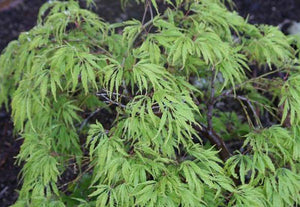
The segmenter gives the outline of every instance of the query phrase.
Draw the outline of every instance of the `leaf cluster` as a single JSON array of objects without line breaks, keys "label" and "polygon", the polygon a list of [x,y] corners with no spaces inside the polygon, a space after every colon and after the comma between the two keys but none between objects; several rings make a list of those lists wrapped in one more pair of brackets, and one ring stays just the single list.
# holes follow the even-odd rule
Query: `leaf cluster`
[{"label": "leaf cluster", "polygon": [[[227,9],[223,1],[215,0],[188,0],[164,1],[167,10],[161,12],[156,1],[136,1],[145,3],[145,13],[150,12],[151,18],[110,24],[89,10],[82,9],[77,1],[48,1],[40,10],[37,26],[21,34],[18,40],[11,42],[0,57],[0,103],[12,108],[12,116],[16,131],[24,140],[18,159],[18,163],[24,163],[22,174],[22,186],[16,206],[160,206],[176,207],[221,206],[299,206],[300,178],[300,96],[298,52],[293,49],[291,41],[297,42],[297,37],[287,37],[275,27],[264,25],[259,26],[250,24],[235,12]],[[66,170],[75,165],[79,170],[77,178],[62,185]],[[240,148],[233,152],[228,149],[226,140],[239,140]],[[284,74],[280,79],[276,74]]]}]

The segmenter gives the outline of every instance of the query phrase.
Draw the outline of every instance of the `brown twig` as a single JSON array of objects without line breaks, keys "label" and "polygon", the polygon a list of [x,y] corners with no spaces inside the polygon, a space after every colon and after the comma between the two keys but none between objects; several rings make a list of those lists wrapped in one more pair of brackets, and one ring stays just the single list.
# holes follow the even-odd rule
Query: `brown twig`
[{"label": "brown twig", "polygon": [[212,119],[213,115],[213,111],[215,100],[215,81],[216,71],[214,67],[212,69],[212,74],[210,88],[210,97],[209,97],[207,109],[208,109],[207,114],[207,127],[202,124],[201,123],[201,127],[196,125],[195,124],[194,129],[198,131],[199,135],[208,139],[211,143],[212,144],[216,146],[220,151],[219,153],[222,160],[226,161],[231,155],[224,141],[223,140],[213,129]]},{"label": "brown twig", "polygon": [[215,80],[216,72],[214,66],[212,69],[211,83],[210,86],[210,96],[208,102],[208,104],[207,109],[208,107],[207,116],[207,127],[209,131],[212,131],[213,128],[212,123],[213,109],[214,105],[215,87]]},{"label": "brown twig", "polygon": [[96,95],[103,98],[105,103],[110,104],[112,104],[118,106],[122,108],[126,108],[126,105],[123,104],[110,99],[111,98],[107,97],[107,93],[97,93]]},{"label": "brown twig", "polygon": [[246,102],[250,108],[255,118],[255,120],[258,128],[259,127],[261,126],[261,125],[259,117],[259,115],[255,109],[253,105],[251,100],[246,97],[239,95],[236,96],[232,95],[228,95],[228,97],[230,97],[241,100]]},{"label": "brown twig", "polygon": [[78,128],[78,132],[81,132],[83,128],[87,123],[89,120],[90,119],[94,116],[99,112],[101,111],[101,108],[98,108],[88,116],[81,124],[79,130]]},{"label": "brown twig", "polygon": [[214,145],[220,150],[219,153],[219,154],[221,158],[224,162],[231,156],[231,154],[225,143],[221,137],[213,130],[209,130],[204,124],[200,124],[200,126],[198,125],[193,125],[193,128],[199,133],[200,137],[207,138],[210,142],[210,143]]},{"label": "brown twig", "polygon": [[142,22],[142,26],[144,24],[147,12],[148,12],[149,7],[151,7],[150,3],[149,5],[149,0],[146,0],[145,5],[144,14],[143,15]]},{"label": "brown twig", "polygon": [[229,89],[224,91],[218,96],[216,97],[214,101],[216,102],[232,93],[237,89],[241,88],[242,87],[248,83],[254,82],[260,79],[273,74],[279,72],[283,70],[281,67],[280,69],[274,70],[267,73],[265,73],[261,75],[247,80],[241,83],[236,85]]}]

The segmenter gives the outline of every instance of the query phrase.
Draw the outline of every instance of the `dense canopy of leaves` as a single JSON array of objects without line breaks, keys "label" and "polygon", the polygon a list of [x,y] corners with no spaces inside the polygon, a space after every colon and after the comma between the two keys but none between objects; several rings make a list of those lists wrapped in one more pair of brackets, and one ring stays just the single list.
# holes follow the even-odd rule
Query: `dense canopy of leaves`
[{"label": "dense canopy of leaves", "polygon": [[[300,204],[300,77],[297,38],[287,37],[275,27],[264,25],[251,25],[236,13],[227,9],[221,0],[164,0],[166,10],[161,12],[156,0],[137,1],[145,3],[145,17],[142,21],[131,20],[120,23],[109,24],[92,12],[81,8],[76,0],[64,1],[50,1],[41,8],[37,25],[32,30],[22,33],[18,40],[11,42],[0,57],[0,103],[11,107],[16,132],[24,139],[17,161],[25,163],[22,172],[22,186],[16,206],[118,206],[122,207],[143,206],[189,207],[212,206],[295,206]],[[75,180],[62,184],[65,170],[72,167],[80,169]],[[244,146],[232,153],[226,145],[225,140],[239,140]],[[100,123],[103,110],[111,115],[109,123]],[[233,101],[242,106],[238,109],[229,107]]]}]

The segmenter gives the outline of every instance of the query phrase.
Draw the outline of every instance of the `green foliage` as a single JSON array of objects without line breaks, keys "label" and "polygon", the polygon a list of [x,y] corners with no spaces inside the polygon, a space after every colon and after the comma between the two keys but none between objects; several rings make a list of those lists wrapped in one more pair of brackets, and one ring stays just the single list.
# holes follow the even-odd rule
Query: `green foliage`
[{"label": "green foliage", "polygon": [[[291,44],[298,45],[299,37],[287,37],[275,27],[251,25],[236,13],[227,9],[221,0],[165,0],[166,8],[163,12],[155,0],[136,1],[146,3],[145,11],[155,15],[145,21],[133,20],[112,24],[107,23],[91,11],[80,8],[77,0],[64,1],[50,1],[41,7],[36,27],[21,34],[18,40],[11,42],[0,57],[0,103],[11,109],[15,130],[24,140],[18,159],[19,164],[24,163],[22,171],[22,186],[16,206],[118,206],[122,207],[141,206],[194,207],[209,206],[297,206],[300,202],[300,88],[298,50],[294,50]],[[65,172],[72,169],[78,176],[70,181]],[[239,143],[230,154],[227,145],[235,141]]]}]

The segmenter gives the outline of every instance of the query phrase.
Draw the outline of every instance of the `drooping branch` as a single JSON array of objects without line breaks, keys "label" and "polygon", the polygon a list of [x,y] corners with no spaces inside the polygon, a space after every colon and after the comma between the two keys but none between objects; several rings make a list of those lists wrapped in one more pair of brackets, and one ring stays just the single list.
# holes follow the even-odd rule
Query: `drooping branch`
[{"label": "drooping branch", "polygon": [[126,108],[126,105],[123,104],[119,102],[113,100],[108,97],[107,93],[97,93],[96,95],[104,99],[104,102],[108,104],[112,104],[118,106],[122,108]]},{"label": "drooping branch", "polygon": [[150,0],[146,0],[145,5],[144,13],[143,16],[142,21],[142,25],[144,25],[146,17],[146,16],[148,12],[149,11],[151,18],[152,21],[153,19],[153,15],[152,4]]},{"label": "drooping branch", "polygon": [[252,104],[251,100],[246,97],[238,95],[237,96],[229,95],[229,97],[232,97],[239,100],[245,101],[247,103],[251,110],[255,119],[257,127],[261,127],[262,124],[261,124],[259,116],[257,113],[257,112]]},{"label": "drooping branch", "polygon": [[199,124],[202,126],[197,125],[193,125],[193,128],[199,133],[200,137],[207,138],[213,146],[214,144],[219,151],[220,149],[219,154],[221,158],[224,162],[231,156],[231,154],[228,148],[222,138],[213,130],[212,129],[210,130],[203,124]]},{"label": "drooping branch", "polygon": [[79,130],[78,128],[78,132],[81,132],[83,128],[88,122],[91,118],[101,111],[101,108],[98,108],[93,112],[85,119],[83,121],[80,125]]},{"label": "drooping branch", "polygon": [[213,130],[212,118],[213,116],[213,110],[215,102],[215,81],[216,71],[214,67],[212,69],[212,74],[210,86],[210,92],[209,99],[207,105],[207,127],[203,124],[193,126],[195,130],[199,133],[200,137],[207,138],[210,142],[211,144],[216,146],[219,151],[219,154],[222,160],[225,161],[231,156],[231,154],[222,138]]},{"label": "drooping branch", "polygon": [[210,86],[210,95],[207,105],[207,110],[208,108],[207,115],[207,127],[209,131],[212,131],[213,127],[212,124],[213,108],[214,104],[215,88],[215,78],[216,72],[214,66],[212,69],[211,83]]},{"label": "drooping branch", "polygon": [[[276,73],[282,72],[286,69],[284,68],[278,68],[280,69],[273,70],[269,72],[263,74],[259,76],[248,79],[245,81],[239,84],[234,85],[232,88],[225,90],[222,93],[215,97],[214,101],[215,103],[223,98],[228,96],[230,94],[235,94],[234,92],[239,89],[240,89],[247,84],[256,82],[257,81],[260,79],[265,78]],[[289,70],[291,70],[290,67]]]}]

